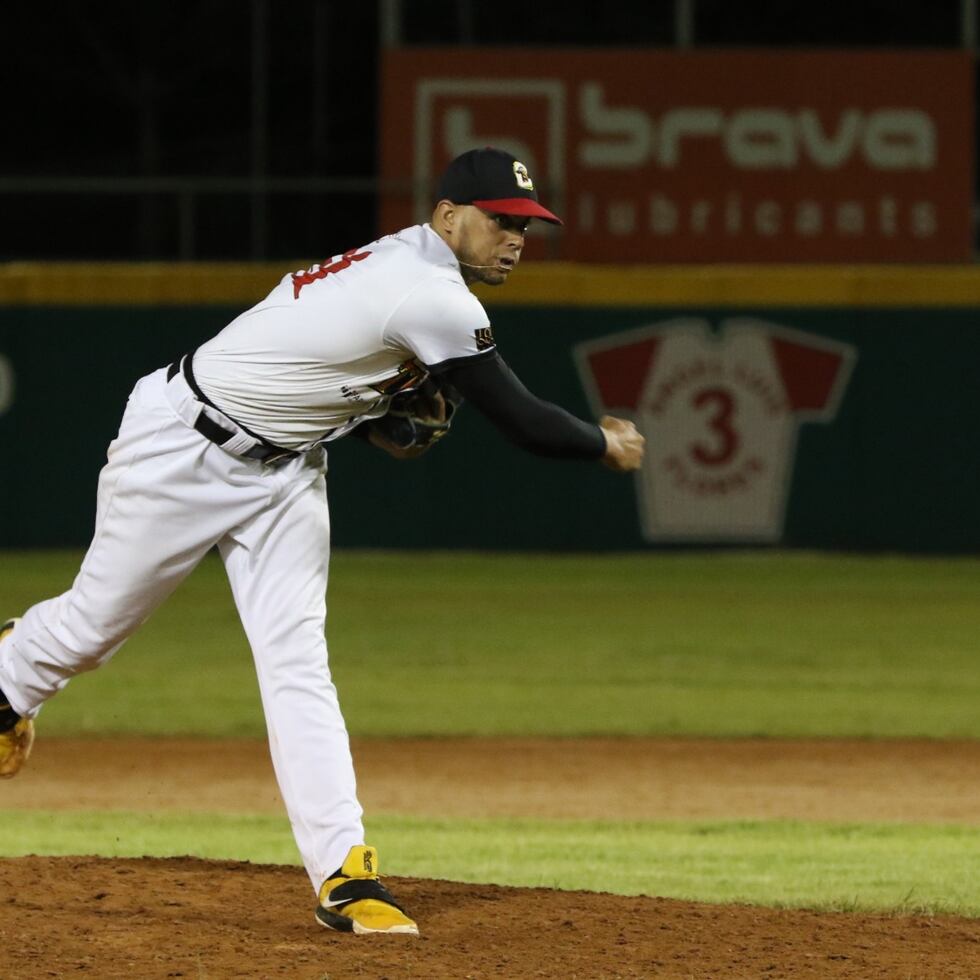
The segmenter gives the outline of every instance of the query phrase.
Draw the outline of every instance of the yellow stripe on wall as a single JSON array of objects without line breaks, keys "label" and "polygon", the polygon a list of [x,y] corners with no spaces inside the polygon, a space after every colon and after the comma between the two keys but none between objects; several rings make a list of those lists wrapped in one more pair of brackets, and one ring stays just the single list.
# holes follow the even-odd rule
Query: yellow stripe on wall
[{"label": "yellow stripe on wall", "polygon": [[[480,287],[476,293],[490,306],[535,305],[589,307],[661,306],[682,307],[726,306],[743,307],[788,306],[841,307],[980,307],[980,265],[917,266],[895,265],[827,266],[799,265],[604,266],[538,262],[520,267],[503,287]],[[307,261],[267,263],[0,263],[0,306],[249,305],[264,297],[286,273],[306,267]]]},{"label": "yellow stripe on wall", "polygon": [[129,305],[146,306],[169,305],[250,305],[265,296],[286,273],[300,269],[309,263],[273,263],[0,263],[0,306],[108,306]]},{"label": "yellow stripe on wall", "polygon": [[540,263],[518,269],[504,287],[481,287],[478,294],[489,303],[503,305],[646,306],[702,307],[707,306],[799,306],[832,307],[980,306],[980,266],[842,266],[778,265],[629,266],[582,266],[569,263]]}]

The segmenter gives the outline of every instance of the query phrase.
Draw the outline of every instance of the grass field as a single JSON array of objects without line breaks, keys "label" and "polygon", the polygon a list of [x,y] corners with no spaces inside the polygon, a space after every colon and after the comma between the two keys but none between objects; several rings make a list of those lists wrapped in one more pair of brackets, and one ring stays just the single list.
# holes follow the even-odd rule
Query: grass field
[{"label": "grass field", "polygon": [[[352,733],[362,736],[438,734],[863,736],[979,737],[980,561],[729,552],[716,554],[574,556],[347,553],[335,555],[329,594],[331,663]],[[770,822],[693,824],[551,821],[459,821],[438,831],[459,845],[432,857],[431,828],[395,814],[378,814],[371,824],[377,843],[398,837],[402,854],[421,855],[388,871],[478,881],[493,866],[496,881],[813,907],[948,911],[980,916],[980,897],[974,875],[980,853],[975,828]],[[219,562],[209,558],[104,670],[78,678],[43,710],[43,732],[62,735],[105,733],[259,735],[265,734],[250,658]],[[185,853],[295,862],[285,822],[246,814],[206,819],[109,814],[37,814],[0,816],[0,852],[78,853],[83,846],[104,853]],[[69,585],[80,557],[77,553],[0,553],[0,612],[14,612]],[[521,856],[532,851],[552,877],[543,881]]]},{"label": "grass field", "polygon": [[[973,828],[785,821],[673,822],[534,820],[439,820],[382,816],[367,820],[367,833],[385,857],[386,873],[462,881],[652,895],[704,901],[845,911],[879,910],[980,915],[975,869],[980,865],[980,837]],[[112,857],[183,856],[190,852],[199,857],[281,864],[297,864],[296,852],[285,816],[220,814],[75,813],[34,811],[26,821],[21,814],[0,814],[1,852],[7,855],[97,853]]]},{"label": "grass field", "polygon": [[[449,734],[654,734],[980,737],[980,667],[976,653],[980,624],[980,561],[849,557],[763,553],[554,557],[457,554],[340,553],[334,557],[329,593],[328,637],[333,671],[353,735]],[[265,735],[251,660],[219,561],[208,558],[123,649],[109,668],[77,679],[45,708],[45,729],[54,734],[109,732]],[[0,601],[12,612],[69,586],[81,556],[75,553],[7,552],[0,559]]]}]

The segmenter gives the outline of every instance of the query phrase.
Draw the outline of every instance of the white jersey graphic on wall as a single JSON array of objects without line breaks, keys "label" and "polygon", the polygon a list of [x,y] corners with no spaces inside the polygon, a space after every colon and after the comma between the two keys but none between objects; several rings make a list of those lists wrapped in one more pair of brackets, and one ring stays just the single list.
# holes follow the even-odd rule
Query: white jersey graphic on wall
[{"label": "white jersey graphic on wall", "polygon": [[835,417],[857,356],[854,347],[750,317],[724,319],[716,333],[704,318],[678,318],[577,345],[576,352],[580,373],[594,412],[629,415],[646,438],[648,451],[637,475],[640,516],[644,537],[650,541],[777,541],[781,538],[799,425],[805,422],[828,422]]}]

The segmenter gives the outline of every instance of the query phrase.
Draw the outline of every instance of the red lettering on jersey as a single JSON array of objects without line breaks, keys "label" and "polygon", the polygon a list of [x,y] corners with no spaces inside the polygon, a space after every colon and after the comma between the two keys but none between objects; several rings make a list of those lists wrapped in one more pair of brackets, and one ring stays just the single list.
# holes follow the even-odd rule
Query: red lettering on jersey
[{"label": "red lettering on jersey", "polygon": [[343,253],[341,258],[329,265],[321,265],[302,273],[296,273],[292,275],[292,279],[294,287],[294,299],[298,299],[302,287],[315,281],[320,280],[332,273],[340,272],[349,267],[353,262],[365,259],[370,255],[370,251],[357,252],[355,248]]}]

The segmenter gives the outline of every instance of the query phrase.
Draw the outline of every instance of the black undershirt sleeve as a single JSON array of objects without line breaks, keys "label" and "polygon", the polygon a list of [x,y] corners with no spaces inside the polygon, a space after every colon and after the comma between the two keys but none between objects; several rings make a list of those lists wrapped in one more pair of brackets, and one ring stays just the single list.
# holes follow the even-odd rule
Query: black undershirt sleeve
[{"label": "black undershirt sleeve", "polygon": [[447,381],[511,441],[526,450],[537,455],[558,458],[599,460],[606,452],[605,436],[597,425],[583,421],[555,404],[539,398],[527,389],[496,351],[489,353],[443,363],[429,369],[434,376]]}]

